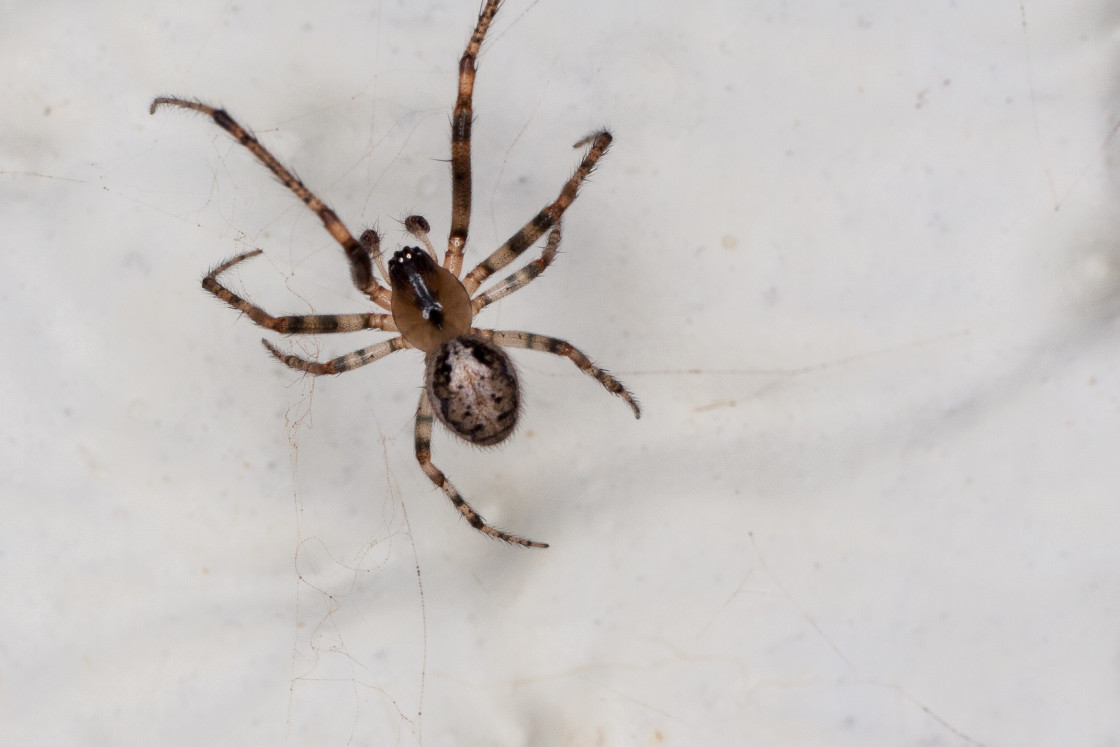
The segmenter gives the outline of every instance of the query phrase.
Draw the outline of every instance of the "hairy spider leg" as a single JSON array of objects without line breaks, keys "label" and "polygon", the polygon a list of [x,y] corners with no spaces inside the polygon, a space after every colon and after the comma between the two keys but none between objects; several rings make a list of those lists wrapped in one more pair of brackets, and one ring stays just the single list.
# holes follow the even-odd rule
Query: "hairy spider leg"
[{"label": "hairy spider leg", "polygon": [[452,117],[451,139],[452,203],[451,225],[443,267],[458,277],[462,268],[463,255],[468,234],[471,215],[472,184],[471,169],[471,131],[473,116],[472,100],[478,54],[488,29],[501,4],[501,0],[488,0],[481,11],[475,28],[460,61],[457,97]]},{"label": "hairy spider leg", "polygon": [[516,536],[491,526],[471,507],[436,465],[431,462],[431,436],[434,413],[426,391],[422,392],[417,409],[414,438],[416,457],[422,470],[437,487],[441,489],[455,507],[474,528],[486,534],[509,543],[521,545],[526,547],[547,548],[548,544],[534,541]]},{"label": "hairy spider leg", "polygon": [[463,279],[463,284],[472,296],[481,284],[493,274],[506,266],[532,245],[548,230],[558,222],[577,196],[579,188],[605,153],[613,140],[612,135],[604,128],[580,140],[573,147],[578,148],[591,143],[581,163],[563,187],[557,199],[542,210],[501,246],[469,272]]},{"label": "hairy spider leg", "polygon": [[218,276],[243,261],[261,254],[261,249],[236,256],[213,268],[202,280],[203,288],[235,309],[242,312],[258,325],[283,334],[310,334],[343,333],[365,330],[398,331],[390,314],[369,313],[301,315],[274,316],[232,292],[218,281]]},{"label": "hairy spider leg", "polygon": [[178,107],[193,110],[209,116],[250,151],[289,189],[293,192],[314,212],[318,215],[327,230],[342,247],[350,264],[352,280],[356,287],[382,308],[389,309],[391,292],[373,277],[370,253],[351,234],[332,209],[327,206],[273,156],[255,137],[250,134],[225,111],[204,104],[200,102],[169,97],[158,97],[151,104],[150,113],[154,114],[161,105]]},{"label": "hairy spider leg", "polygon": [[317,376],[339,374],[370,364],[399,350],[411,347],[403,337],[399,336],[346,354],[324,362],[311,361],[292,354],[282,352],[267,340],[262,339],[262,342],[272,355],[289,367]]}]

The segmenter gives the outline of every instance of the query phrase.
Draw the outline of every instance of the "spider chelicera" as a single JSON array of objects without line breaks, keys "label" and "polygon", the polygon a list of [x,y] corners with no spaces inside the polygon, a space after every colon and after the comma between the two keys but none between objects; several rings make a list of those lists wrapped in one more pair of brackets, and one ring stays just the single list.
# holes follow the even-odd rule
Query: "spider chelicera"
[{"label": "spider chelicera", "polygon": [[[375,330],[400,333],[395,337],[321,363],[283,352],[264,339],[267,350],[289,367],[315,375],[344,373],[408,347],[425,352],[425,382],[417,410],[414,437],[416,457],[422,469],[475,529],[513,544],[543,548],[549,545],[516,536],[487,524],[432,462],[430,445],[433,417],[462,440],[484,447],[500,444],[514,432],[520,410],[520,393],[515,366],[502,347],[531,349],[564,356],[630,405],[636,418],[641,416],[638,402],[621,383],[566,341],[528,332],[491,330],[473,326],[473,317],[489,305],[527,285],[554,261],[561,238],[561,219],[583,183],[612,142],[611,133],[600,129],[574,145],[587,151],[556,199],[460,279],[471,214],[471,155],[472,97],[479,49],[502,0],[487,0],[459,64],[458,93],[453,113],[451,142],[452,212],[447,249],[440,264],[429,237],[430,225],[421,215],[405,218],[404,227],[423,247],[402,247],[385,263],[376,231],[366,230],[357,241],[333,212],[225,111],[195,101],[171,97],[157,97],[150,106],[153,114],[160,106],[173,106],[205,113],[241,143],[316,214],[347,255],[354,285],[388,313],[365,313],[274,316],[223,286],[217,278],[236,264],[262,253],[258,250],[238,255],[212,269],[201,282],[205,289],[264,328],[285,334],[317,334]],[[480,286],[547,234],[546,246],[539,257],[481,293]],[[374,265],[390,287],[383,286],[373,274]]]}]

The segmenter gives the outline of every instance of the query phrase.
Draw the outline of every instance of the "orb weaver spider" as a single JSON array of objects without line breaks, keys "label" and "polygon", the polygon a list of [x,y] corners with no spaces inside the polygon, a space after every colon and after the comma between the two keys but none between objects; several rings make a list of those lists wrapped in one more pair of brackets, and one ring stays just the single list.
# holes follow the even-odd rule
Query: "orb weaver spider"
[{"label": "orb weaver spider", "polygon": [[[151,103],[151,114],[162,106],[185,108],[207,115],[243,145],[320,218],[349,261],[352,283],[375,304],[388,312],[274,316],[220,284],[219,276],[236,265],[261,253],[261,249],[241,254],[213,268],[203,279],[202,287],[262,327],[283,334],[320,334],[375,330],[400,333],[395,337],[321,363],[283,352],[267,340],[261,340],[268,351],[287,366],[313,375],[338,374],[364,366],[404,348],[415,348],[425,353],[425,381],[416,412],[414,446],[419,466],[474,528],[493,537],[522,546],[544,548],[549,545],[520,537],[491,526],[471,507],[431,459],[432,422],[437,418],[451,433],[469,443],[485,447],[501,444],[514,432],[522,403],[515,365],[503,348],[524,348],[566,357],[610,392],[624,399],[639,418],[640,406],[625,386],[566,341],[529,332],[492,330],[473,326],[474,317],[484,308],[532,282],[555,260],[561,238],[561,219],[583,183],[611,144],[612,135],[604,129],[592,133],[573,146],[587,149],[578,167],[562,188],[558,197],[464,276],[460,277],[471,215],[471,153],[472,103],[478,53],[502,0],[487,0],[460,61],[451,137],[452,207],[448,244],[441,263],[429,238],[430,226],[422,216],[410,216],[404,220],[405,229],[424,246],[401,248],[385,263],[377,231],[367,230],[356,241],[339,217],[224,110],[183,98],[159,97]],[[535,244],[547,232],[546,245],[539,257],[481,293],[480,286]],[[388,288],[373,273],[374,265]]]}]

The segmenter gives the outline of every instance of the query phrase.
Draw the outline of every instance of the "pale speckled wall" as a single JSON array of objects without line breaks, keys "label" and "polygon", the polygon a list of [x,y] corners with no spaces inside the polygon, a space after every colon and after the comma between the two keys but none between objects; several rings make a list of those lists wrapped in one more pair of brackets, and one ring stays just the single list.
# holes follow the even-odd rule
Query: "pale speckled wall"
[{"label": "pale speckled wall", "polygon": [[[1120,733],[1116,567],[1120,274],[1114,189],[1117,13],[1102,2],[906,6],[895,3],[671,3],[507,2],[483,55],[477,92],[475,217],[471,248],[476,259],[550,199],[578,158],[569,144],[602,123],[615,130],[616,146],[567,218],[564,251],[544,278],[478,319],[485,326],[527,329],[569,338],[631,385],[646,408],[641,421],[565,362],[519,352],[528,408],[518,439],[497,452],[469,450],[437,435],[435,459],[488,518],[554,546],[545,552],[517,550],[478,537],[430,486],[409,453],[421,359],[407,352],[346,377],[310,383],[279,367],[258,344],[259,331],[197,289],[206,267],[241,250],[265,250],[232,284],[276,311],[362,311],[335,246],[304,208],[204,117],[146,111],[151,96],[174,92],[227,106],[356,229],[378,224],[391,247],[404,240],[393,221],[421,211],[439,236],[447,229],[447,120],[457,59],[478,7],[470,2],[338,3],[50,4],[10,10],[0,32],[0,190],[6,331],[0,488],[6,517],[0,526],[0,741],[15,744],[820,744],[1112,744]],[[303,354],[334,355],[376,337],[294,342]]]}]

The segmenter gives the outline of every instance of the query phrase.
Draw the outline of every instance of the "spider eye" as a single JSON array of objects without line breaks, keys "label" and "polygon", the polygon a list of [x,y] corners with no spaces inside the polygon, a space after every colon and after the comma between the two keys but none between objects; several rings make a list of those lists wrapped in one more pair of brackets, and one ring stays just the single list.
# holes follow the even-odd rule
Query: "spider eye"
[{"label": "spider eye", "polygon": [[390,282],[395,293],[400,293],[421,312],[423,318],[441,329],[442,325],[442,305],[439,301],[433,288],[436,274],[436,267],[432,259],[424,251],[414,247],[407,247],[396,252],[389,264]]}]

